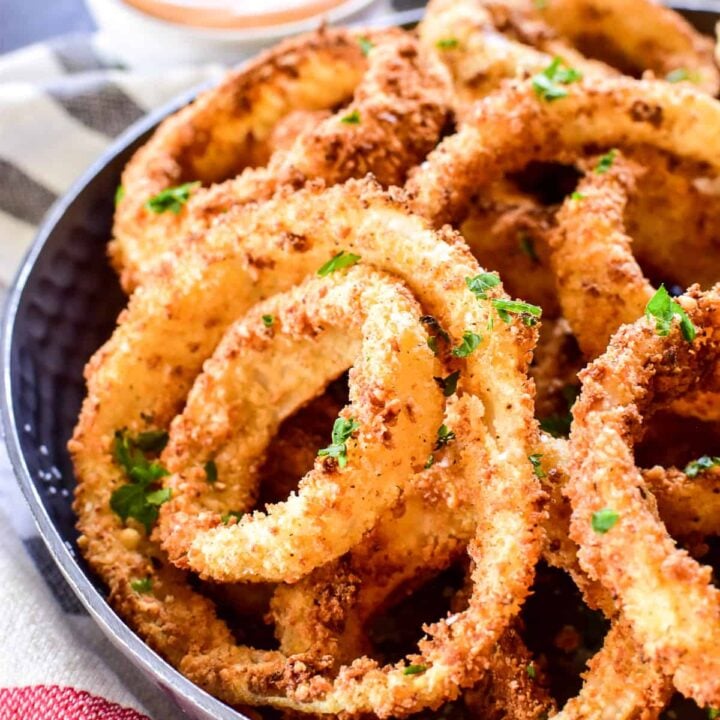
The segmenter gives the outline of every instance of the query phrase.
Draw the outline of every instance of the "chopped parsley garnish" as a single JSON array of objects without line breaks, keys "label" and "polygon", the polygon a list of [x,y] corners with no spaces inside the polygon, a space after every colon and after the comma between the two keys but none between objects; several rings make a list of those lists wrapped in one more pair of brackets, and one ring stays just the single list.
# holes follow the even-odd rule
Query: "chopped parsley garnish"
[{"label": "chopped parsley garnish", "polygon": [[335,459],[341,468],[346,466],[347,462],[347,442],[354,432],[358,430],[360,426],[353,418],[347,419],[339,416],[334,423],[331,435],[332,442],[329,446],[318,451],[318,456],[323,457],[327,456]]},{"label": "chopped parsley garnish", "polygon": [[665,81],[672,83],[687,81],[695,83],[699,82],[700,78],[699,73],[695,71],[690,71],[685,68],[678,68],[668,73],[665,77]]},{"label": "chopped parsley garnish", "polygon": [[438,429],[434,450],[438,450],[447,445],[451,442],[456,439],[456,434],[443,423]]},{"label": "chopped parsley garnish", "polygon": [[444,378],[440,377],[434,377],[434,379],[438,385],[443,391],[444,397],[449,397],[455,394],[460,373],[459,371],[456,371]]},{"label": "chopped parsley garnish", "polygon": [[596,166],[595,171],[598,174],[606,174],[613,165],[618,152],[616,149],[612,149],[600,158]]},{"label": "chopped parsley garnish", "polygon": [[465,280],[467,286],[472,293],[479,299],[487,299],[487,291],[500,284],[500,279],[498,273],[485,272],[471,278],[466,277]]},{"label": "chopped parsley garnish", "polygon": [[446,342],[449,342],[450,338],[448,334],[441,326],[435,317],[430,315],[425,315],[420,318],[420,322],[426,325],[428,329],[428,331],[434,333],[428,337],[427,344],[434,354],[438,355],[438,349],[437,340],[439,338]]},{"label": "chopped parsley garnish", "polygon": [[374,46],[374,44],[366,37],[362,36],[358,38],[358,42],[363,55],[367,57]]},{"label": "chopped parsley garnish", "polygon": [[274,322],[274,316],[270,314],[266,314],[262,316],[262,321],[265,327],[269,327],[268,328],[272,326]]},{"label": "chopped parsley garnish", "polygon": [[539,263],[540,260],[535,247],[535,241],[533,237],[527,233],[523,232],[519,236],[519,246],[522,252],[530,258],[535,263]]},{"label": "chopped parsley garnish", "polygon": [[218,477],[218,473],[216,464],[214,460],[210,459],[205,463],[204,467],[207,483],[213,484],[217,481]]},{"label": "chopped parsley garnish", "polygon": [[153,583],[151,577],[144,577],[146,578],[137,579],[130,581],[131,589],[140,594],[149,594],[152,590]]},{"label": "chopped parsley garnish", "polygon": [[184,204],[189,200],[191,192],[196,188],[200,186],[200,182],[189,182],[178,186],[165,189],[149,199],[145,204],[146,208],[157,213],[161,213],[169,211],[177,215],[181,210]]},{"label": "chopped parsley garnish", "polygon": [[581,72],[566,65],[564,61],[559,57],[555,57],[547,68],[532,77],[532,85],[538,97],[549,102],[566,97],[568,93],[564,86],[581,80],[583,76]]},{"label": "chopped parsley garnish", "polygon": [[577,191],[574,191],[570,196],[571,199],[575,201],[579,201],[584,199],[585,195]]},{"label": "chopped parsley garnish", "polygon": [[360,256],[352,253],[341,250],[318,269],[317,273],[320,277],[324,277],[338,270],[350,267],[357,263],[360,259]]},{"label": "chopped parsley garnish", "polygon": [[428,469],[434,465],[435,459],[433,453],[429,454],[424,466],[424,469]]},{"label": "chopped parsley garnish", "polygon": [[115,432],[113,448],[113,456],[116,463],[122,468],[130,482],[117,488],[111,495],[110,508],[124,520],[132,518],[143,524],[148,534],[157,520],[159,506],[171,498],[171,488],[160,488],[160,480],[169,473],[157,460],[149,460],[146,456],[146,452],[159,451],[167,440],[167,435],[154,431],[140,434],[137,438],[131,438],[123,429]]},{"label": "chopped parsley garnish", "polygon": [[707,710],[707,716],[709,720],[715,720],[719,718],[720,718],[720,709],[717,709],[712,707],[708,707]]},{"label": "chopped parsley garnish", "polygon": [[527,665],[526,670],[528,677],[533,680],[536,679],[537,675],[536,669],[533,663],[531,663]]},{"label": "chopped parsley garnish", "polygon": [[572,421],[572,415],[571,411],[580,391],[579,385],[572,384],[568,384],[563,387],[561,391],[567,405],[567,412],[560,414],[554,414],[540,420],[540,428],[554,437],[564,437],[569,434]]},{"label": "chopped parsley garnish", "polygon": [[548,0],[534,0],[533,4],[534,4],[535,8],[540,10],[544,9],[548,7]]},{"label": "chopped parsley garnish", "polygon": [[463,358],[468,356],[478,348],[480,343],[482,340],[482,336],[470,331],[465,331],[463,334],[462,343],[452,350],[452,355],[459,358]]},{"label": "chopped parsley garnish", "polygon": [[445,38],[437,41],[436,45],[439,49],[444,50],[455,49],[459,47],[459,40],[456,38]]},{"label": "chopped parsley garnish", "polygon": [[535,476],[540,479],[546,477],[546,474],[542,467],[541,458],[544,456],[541,454],[532,454],[528,456],[528,458],[532,465]]},{"label": "chopped parsley garnish", "polygon": [[414,675],[424,673],[427,669],[427,665],[415,664],[411,664],[404,668],[403,675]]},{"label": "chopped parsley garnish", "polygon": [[526,326],[534,326],[538,321],[542,314],[542,309],[538,306],[533,305],[522,301],[515,301],[498,298],[494,298],[490,301],[502,320],[507,323],[511,322],[511,315],[518,315]]},{"label": "chopped parsley garnish", "polygon": [[125,191],[124,186],[118,184],[114,197],[114,203],[116,208],[118,206],[125,196]]},{"label": "chopped parsley garnish", "polygon": [[688,463],[684,470],[685,474],[690,478],[694,478],[704,471],[720,466],[720,457],[704,455]]},{"label": "chopped parsley garnish", "polygon": [[341,118],[341,122],[347,124],[352,124],[356,125],[361,123],[361,118],[360,114],[358,110],[354,110]]},{"label": "chopped parsley garnish", "polygon": [[619,514],[615,511],[609,508],[604,508],[592,514],[591,521],[592,529],[597,533],[602,534],[606,533],[615,526],[619,519]]},{"label": "chopped parsley garnish", "polygon": [[696,336],[696,329],[683,308],[673,299],[662,284],[647,304],[645,311],[646,317],[655,319],[655,329],[658,336],[668,336],[673,319],[678,319],[682,335],[687,342],[692,342]]},{"label": "chopped parsley garnish", "polygon": [[244,513],[237,511],[230,511],[221,515],[221,520],[224,525],[227,525],[232,518],[234,518],[239,522],[242,517],[243,517]]},{"label": "chopped parsley garnish", "polygon": [[169,437],[168,432],[164,430],[151,430],[139,433],[132,441],[135,447],[145,452],[151,452],[158,453],[162,451],[167,444]]}]

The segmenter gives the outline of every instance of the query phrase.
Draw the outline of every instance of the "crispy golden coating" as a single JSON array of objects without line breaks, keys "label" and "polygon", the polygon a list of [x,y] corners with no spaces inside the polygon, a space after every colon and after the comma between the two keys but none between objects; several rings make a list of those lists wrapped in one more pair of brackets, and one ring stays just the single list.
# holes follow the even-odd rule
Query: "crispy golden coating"
[{"label": "crispy golden coating", "polygon": [[[720,596],[710,584],[710,569],[701,567],[674,543],[660,519],[632,456],[632,447],[645,416],[657,407],[712,379],[717,362],[720,304],[716,289],[704,294],[695,290],[680,300],[699,334],[691,343],[684,338],[676,325],[667,337],[656,334],[654,323],[646,319],[624,327],[615,336],[605,354],[582,372],[583,390],[574,410],[575,423],[570,443],[570,480],[567,491],[573,506],[571,534],[580,547],[579,558],[582,566],[617,597],[621,609],[647,656],[660,662],[679,690],[704,705],[718,705],[720,694],[715,667],[720,662],[716,632],[720,615]],[[598,514],[610,512],[613,518],[608,529],[597,530]]]},{"label": "crispy golden coating", "polygon": [[[172,489],[172,499],[162,506],[157,534],[172,561],[218,581],[293,581],[349,550],[403,491],[411,474],[421,469],[432,449],[442,418],[442,393],[433,379],[442,372],[429,347],[419,308],[400,284],[360,266],[344,274],[312,279],[255,307],[249,314],[231,326],[191,390],[184,412],[174,419],[163,461],[172,474],[165,484]],[[340,416],[358,425],[348,440],[344,467],[334,457],[320,458],[287,500],[232,522],[220,519],[229,508],[244,513],[252,509],[259,460],[281,422],[318,394],[350,366],[350,402]],[[204,466],[209,457],[216,463],[218,482],[208,483]]]},{"label": "crispy golden coating", "polygon": [[[533,432],[532,404],[524,376],[534,333],[520,322],[494,321],[494,330],[473,354],[459,360],[461,396],[448,405],[447,417],[454,434],[457,451],[478,495],[475,537],[468,550],[473,562],[473,593],[467,610],[428,628],[429,637],[420,643],[417,660],[428,667],[422,674],[406,675],[403,664],[383,668],[365,657],[341,669],[331,682],[326,673],[332,663],[235,645],[207,602],[193,594],[158,551],[144,540],[130,550],[122,541],[126,530],[109,508],[110,493],[123,482],[111,455],[110,443],[116,428],[166,427],[207,358],[230,323],[258,299],[293,286],[341,249],[360,255],[363,263],[399,276],[427,312],[437,316],[455,344],[469,328],[486,328],[499,286],[480,302],[468,289],[465,278],[479,274],[479,266],[459,239],[449,231],[439,235],[367,180],[325,190],[310,188],[254,207],[233,209],[201,239],[189,238],[179,250],[175,261],[157,269],[157,279],[135,292],[113,338],[95,357],[88,368],[89,393],[71,446],[79,482],[75,505],[89,558],[108,583],[124,616],[196,681],[232,703],[261,702],[325,712],[377,712],[380,716],[402,715],[457,695],[461,686],[473,684],[486,667],[488,654],[521,605],[541,546],[537,525],[538,488],[526,455]],[[156,579],[163,598],[136,594],[128,584],[138,572]],[[159,557],[159,571],[148,562],[148,551]],[[440,271],[444,279],[441,286],[431,281]],[[114,401],[121,389],[122,402]]]},{"label": "crispy golden coating", "polygon": [[553,0],[542,5],[536,9],[544,21],[582,52],[592,57],[597,57],[631,74],[640,74],[647,69],[660,78],[670,77],[673,82],[689,82],[711,95],[716,96],[720,88],[720,76],[713,57],[713,42],[698,32],[681,16],[655,0]]},{"label": "crispy golden coating", "polygon": [[[217,217],[234,206],[266,199],[283,186],[298,187],[310,179],[320,178],[331,184],[372,172],[383,185],[402,184],[408,170],[420,161],[435,144],[446,121],[449,104],[449,80],[443,66],[429,54],[422,52],[413,36],[395,29],[365,33],[323,29],[312,35],[280,45],[167,121],[135,156],[123,174],[124,193],[116,213],[111,255],[128,291],[143,282],[158,255],[175,245],[184,234],[204,232]],[[274,126],[293,110],[317,111],[342,106],[339,112],[302,132],[287,149],[279,149],[263,164],[239,159],[237,147],[272,139]],[[198,182],[207,188],[188,188],[188,199],[173,209],[159,210],[146,203],[158,193],[187,182]],[[217,106],[242,93],[242,106],[233,105],[226,123]],[[203,119],[210,123],[214,112],[216,124],[210,138],[201,132]],[[230,151],[214,137],[225,138],[224,129],[235,144]],[[362,50],[361,39],[372,43],[366,59]],[[200,159],[192,154],[200,143],[202,138]],[[195,140],[188,147],[187,133]]]},{"label": "crispy golden coating", "polygon": [[462,218],[479,187],[487,186],[507,173],[521,169],[531,160],[570,162],[588,144],[605,149],[633,147],[647,143],[682,159],[705,164],[711,177],[720,171],[718,137],[714,130],[720,122],[720,105],[710,97],[689,87],[674,86],[658,81],[636,81],[626,77],[563,85],[567,95],[558,101],[549,102],[538,97],[530,82],[516,84],[479,102],[456,134],[446,138],[411,175],[407,187],[412,209],[439,226]]}]

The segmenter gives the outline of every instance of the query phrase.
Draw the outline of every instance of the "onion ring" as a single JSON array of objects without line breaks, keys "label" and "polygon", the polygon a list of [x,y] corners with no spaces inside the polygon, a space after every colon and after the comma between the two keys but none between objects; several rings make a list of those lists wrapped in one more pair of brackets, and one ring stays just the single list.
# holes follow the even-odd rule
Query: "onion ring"
[{"label": "onion ring", "polygon": [[531,83],[514,84],[480,101],[456,134],[445,139],[411,175],[406,186],[412,209],[439,226],[461,218],[478,189],[499,179],[506,173],[521,169],[531,160],[572,162],[572,155],[590,145],[601,148],[623,148],[647,144],[668,152],[679,158],[704,164],[716,175],[720,169],[720,141],[713,129],[720,124],[720,107],[714,99],[689,87],[673,86],[660,81],[638,81],[627,78],[614,78],[562,86],[567,95],[551,103],[538,98]]},{"label": "onion ring", "polygon": [[[705,706],[720,703],[720,688],[714,668],[718,663],[716,630],[720,616],[720,593],[709,585],[710,573],[677,548],[644,493],[645,483],[632,458],[632,445],[643,416],[653,409],[653,404],[666,402],[705,381],[716,369],[720,304],[716,289],[704,294],[695,289],[680,301],[699,334],[692,343],[683,338],[677,327],[662,338],[645,318],[619,330],[605,354],[582,372],[583,391],[574,409],[575,420],[570,442],[571,478],[566,491],[573,505],[571,536],[580,545],[579,560],[584,569],[595,576],[617,597],[624,615],[647,656],[661,662],[665,672],[672,675],[677,689]],[[618,564],[609,562],[613,553],[622,553],[625,562]],[[607,524],[595,531],[600,515],[608,518]],[[648,586],[652,587],[653,606],[646,604]],[[603,447],[603,453],[589,453],[589,447]]]},{"label": "onion ring", "polygon": [[[359,267],[346,274],[314,279],[258,305],[250,314],[231,327],[193,386],[183,413],[174,420],[163,462],[173,474],[164,485],[173,489],[172,499],[161,507],[157,538],[175,563],[218,581],[295,581],[322,563],[334,559],[352,547],[405,487],[409,475],[421,469],[432,449],[438,427],[442,424],[442,393],[433,379],[439,372],[420,319],[422,313],[399,285]],[[284,502],[223,525],[217,506],[244,512],[252,507],[256,486],[253,469],[280,423],[322,390],[325,384],[354,363],[350,384],[351,402],[341,415],[349,424],[358,424],[343,466],[333,459],[318,459],[313,470],[302,479],[297,493]],[[225,487],[219,491],[207,481],[205,464],[210,456]],[[391,452],[402,437],[401,459]],[[272,317],[269,329],[262,318]],[[296,372],[287,373],[288,361]]]},{"label": "onion ring", "polygon": [[642,72],[648,70],[673,82],[690,82],[714,97],[720,90],[720,75],[714,61],[712,41],[699,33],[678,13],[654,0],[634,0],[630,3],[625,0],[552,0],[536,10],[543,20],[582,51],[626,69]]},{"label": "onion ring", "polygon": [[[76,507],[88,557],[110,587],[119,611],[148,638],[149,643],[202,685],[232,703],[261,702],[322,712],[375,710],[380,716],[404,715],[458,694],[461,686],[473,684],[487,664],[487,654],[517,612],[530,583],[541,540],[537,530],[538,487],[526,456],[532,435],[531,402],[524,375],[534,332],[520,322],[498,322],[478,349],[466,358],[454,415],[458,418],[456,443],[480,493],[477,534],[468,551],[475,563],[469,609],[428,629],[432,638],[421,642],[419,660],[427,662],[426,672],[406,676],[404,664],[383,668],[364,658],[341,670],[332,683],[324,675],[332,663],[234,645],[225,626],[213,617],[212,606],[184,585],[182,575],[162,562],[154,569],[146,553],[158,554],[138,533],[139,543],[128,549],[123,526],[109,508],[110,494],[123,480],[110,454],[110,442],[118,427],[138,432],[149,420],[155,428],[167,426],[200,369],[229,324],[257,300],[292,287],[342,249],[359,254],[370,266],[394,273],[404,281],[426,311],[440,318],[451,337],[461,338],[469,325],[486,328],[497,286],[483,303],[468,291],[465,278],[478,274],[479,266],[453,233],[438,234],[367,180],[324,190],[312,188],[281,196],[257,207],[234,208],[202,238],[189,238],[177,249],[177,259],[158,269],[156,281],[137,290],[113,337],[91,362],[87,372],[89,391],[71,447],[78,479]],[[149,573],[163,598],[138,596],[128,582],[135,572]],[[440,272],[444,278],[441,286],[431,281]],[[124,391],[132,380],[132,393]]]},{"label": "onion ring", "polygon": [[[402,31],[392,29],[367,33],[324,29],[312,35],[280,45],[165,122],[126,167],[122,180],[124,191],[117,210],[110,255],[125,288],[130,291],[151,274],[154,259],[188,233],[205,231],[214,218],[235,205],[266,199],[284,185],[301,186],[307,179],[321,178],[332,184],[373,172],[382,184],[401,184],[408,169],[422,159],[436,143],[447,116],[449,82],[440,63],[420,52],[417,41]],[[229,177],[254,161],[247,157],[246,145],[268,140],[275,125],[292,110],[321,110],[343,104],[354,94],[352,103],[298,137],[289,149],[276,152],[265,167],[247,168],[240,176],[205,189],[193,189],[188,183],[208,184]],[[164,193],[182,190],[184,194],[170,209],[152,204]],[[359,40],[371,43],[366,60]]]}]

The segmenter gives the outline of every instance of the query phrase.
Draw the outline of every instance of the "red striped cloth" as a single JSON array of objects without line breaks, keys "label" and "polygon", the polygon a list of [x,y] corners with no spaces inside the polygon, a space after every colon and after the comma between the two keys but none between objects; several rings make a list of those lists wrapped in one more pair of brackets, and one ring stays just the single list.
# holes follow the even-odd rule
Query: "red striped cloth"
[{"label": "red striped cloth", "polygon": [[0,720],[148,720],[147,716],[140,714],[134,710],[110,702],[87,692],[68,687],[50,686],[40,686],[0,689]]}]

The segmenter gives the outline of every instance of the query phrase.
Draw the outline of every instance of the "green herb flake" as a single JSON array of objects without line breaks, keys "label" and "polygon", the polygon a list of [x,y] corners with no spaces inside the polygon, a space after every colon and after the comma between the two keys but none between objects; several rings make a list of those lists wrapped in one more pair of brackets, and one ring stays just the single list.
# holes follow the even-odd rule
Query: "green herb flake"
[{"label": "green herb flake", "polygon": [[321,277],[325,277],[338,270],[350,267],[354,265],[360,260],[360,256],[352,253],[341,250],[318,269],[317,274]]},{"label": "green herb flake", "polygon": [[708,707],[707,710],[707,716],[709,720],[715,720],[719,718],[720,718],[720,709],[717,709],[712,707]]},{"label": "green herb flake", "polygon": [[450,38],[439,39],[436,43],[437,48],[444,50],[457,49],[459,46],[459,39],[450,37]]},{"label": "green herb flake", "polygon": [[159,506],[171,498],[171,488],[160,488],[160,480],[169,473],[158,461],[148,459],[145,453],[152,450],[142,448],[150,447],[159,451],[160,447],[167,439],[158,433],[149,433],[141,434],[136,438],[132,438],[123,429],[115,432],[113,444],[113,457],[130,482],[119,487],[112,494],[110,500],[110,508],[124,520],[132,518],[141,523],[149,534],[157,519]]},{"label": "green herb flake", "polygon": [[145,204],[146,208],[156,213],[162,213],[168,211],[177,214],[181,211],[183,206],[187,203],[193,190],[200,186],[200,182],[189,182],[182,185],[165,189],[149,199]]},{"label": "green herb flake", "polygon": [[411,664],[404,668],[403,675],[409,676],[410,675],[415,675],[424,673],[427,669],[427,665],[415,664]]},{"label": "green herb flake", "polygon": [[217,482],[218,477],[218,473],[216,464],[214,460],[211,459],[206,462],[204,466],[204,470],[206,475],[206,479],[208,483],[213,484]]},{"label": "green herb flake", "polygon": [[244,513],[237,511],[230,511],[221,515],[221,520],[224,525],[228,525],[231,519],[235,518],[239,522],[242,517],[243,517]]},{"label": "green herb flake", "polygon": [[140,594],[147,594],[152,592],[153,583],[152,578],[148,576],[144,578],[132,580],[130,583],[132,590]]},{"label": "green herb flake", "polygon": [[268,328],[272,326],[274,323],[274,316],[270,314],[266,314],[262,316],[262,321],[264,326]]},{"label": "green herb flake", "polygon": [[548,5],[548,0],[533,0],[534,7],[539,10],[547,9]]},{"label": "green herb flake", "polygon": [[595,168],[595,172],[598,174],[604,174],[608,172],[613,165],[617,155],[618,151],[616,149],[612,149],[600,158]]},{"label": "green herb flake", "polygon": [[532,454],[528,456],[528,458],[532,465],[535,476],[540,479],[545,478],[546,474],[542,467],[541,458],[544,456],[541,454]]},{"label": "green herb flake", "polygon": [[136,447],[144,452],[159,453],[166,447],[169,437],[168,432],[164,430],[152,430],[139,433],[134,439],[133,443]]},{"label": "green herb flake", "polygon": [[456,439],[456,434],[444,424],[443,424],[438,428],[436,440],[433,450],[438,450],[447,445],[451,442]]},{"label": "green herb flake", "polygon": [[487,299],[487,291],[500,284],[500,278],[497,273],[485,272],[471,278],[466,276],[465,281],[468,288],[478,299]]},{"label": "green herb flake", "polygon": [[563,86],[582,80],[582,73],[579,71],[566,65],[564,61],[559,57],[555,57],[547,68],[532,77],[532,85],[538,97],[546,101],[551,102],[567,96],[568,92]]},{"label": "green herb flake", "polygon": [[672,83],[677,83],[685,81],[694,83],[698,83],[701,79],[700,74],[696,71],[691,71],[685,68],[678,68],[666,74],[665,81]]},{"label": "green herb flake", "polygon": [[424,466],[424,469],[428,469],[432,467],[433,466],[435,462],[435,458],[433,454],[429,454]]},{"label": "green herb flake", "polygon": [[450,341],[449,334],[443,329],[435,317],[430,315],[425,315],[420,318],[421,323],[427,326],[428,332],[432,333],[428,338],[427,342],[428,346],[436,356],[438,353],[438,339],[442,339],[445,343]]},{"label": "green herb flake", "polygon": [[542,315],[542,309],[538,306],[533,305],[525,302],[508,300],[500,298],[495,298],[490,301],[502,320],[507,323],[511,322],[511,315],[518,315],[526,326],[535,326]]},{"label": "green herb flake", "polygon": [[334,423],[331,435],[332,443],[328,446],[318,451],[318,456],[323,457],[330,457],[335,459],[341,469],[347,465],[347,442],[351,437],[361,426],[353,418],[347,419],[339,416]]},{"label": "green herb flake", "polygon": [[125,189],[123,185],[118,185],[114,197],[114,204],[116,208],[121,203],[125,196]]},{"label": "green herb flake", "polygon": [[463,358],[467,357],[478,348],[480,343],[482,340],[482,336],[471,331],[464,331],[461,344],[452,349],[452,355],[459,358]]},{"label": "green herb flake", "polygon": [[519,236],[519,245],[520,249],[532,262],[538,264],[540,260],[535,247],[535,239],[529,234],[523,231]]},{"label": "green herb flake", "polygon": [[358,110],[354,110],[341,118],[341,122],[347,124],[351,124],[356,125],[360,124],[361,120],[360,114]]},{"label": "green herb flake", "polygon": [[535,680],[537,676],[536,668],[535,667],[533,663],[532,662],[527,665],[526,669],[527,675],[531,680]]},{"label": "green herb flake", "polygon": [[620,517],[617,512],[609,508],[604,508],[592,514],[591,521],[591,527],[596,533],[605,534],[616,525]]},{"label": "green herb flake", "polygon": [[574,201],[580,201],[584,199],[585,195],[577,191],[574,191],[570,196],[570,198]]},{"label": "green herb flake", "polygon": [[368,57],[374,45],[366,36],[362,36],[358,38],[358,43],[362,52],[363,56]]},{"label": "green herb flake", "polygon": [[678,320],[683,337],[688,342],[692,342],[696,336],[696,329],[683,308],[670,296],[662,283],[647,305],[645,311],[646,317],[654,319],[656,333],[660,336],[668,336],[674,318]]},{"label": "green herb flake", "polygon": [[435,381],[442,390],[445,397],[449,397],[456,393],[457,383],[460,375],[460,371],[456,371],[444,378],[440,377],[434,377]]},{"label": "green herb flake", "polygon": [[720,466],[720,457],[704,455],[688,463],[684,469],[685,474],[690,478],[695,478],[701,473],[716,467]]}]

